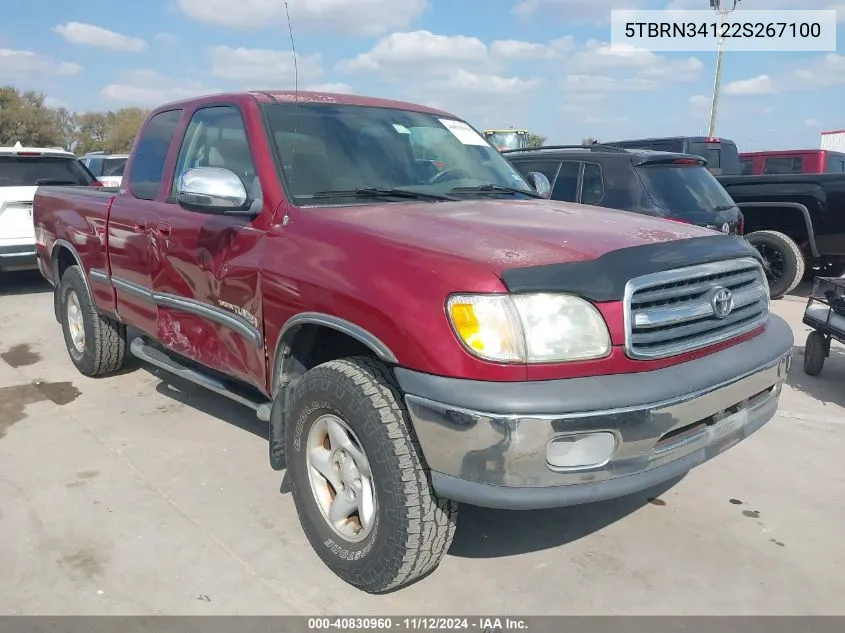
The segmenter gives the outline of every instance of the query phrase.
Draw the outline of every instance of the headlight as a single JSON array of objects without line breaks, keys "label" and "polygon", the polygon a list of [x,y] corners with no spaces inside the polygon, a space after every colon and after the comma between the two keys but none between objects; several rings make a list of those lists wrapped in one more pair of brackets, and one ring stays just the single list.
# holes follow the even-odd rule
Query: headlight
[{"label": "headlight", "polygon": [[552,294],[532,294],[518,295],[493,294],[489,295],[454,295],[447,301],[447,313],[459,339],[470,352],[483,359],[497,362],[544,363],[592,359],[605,356],[611,349],[609,332],[602,316],[592,304],[578,297]]}]

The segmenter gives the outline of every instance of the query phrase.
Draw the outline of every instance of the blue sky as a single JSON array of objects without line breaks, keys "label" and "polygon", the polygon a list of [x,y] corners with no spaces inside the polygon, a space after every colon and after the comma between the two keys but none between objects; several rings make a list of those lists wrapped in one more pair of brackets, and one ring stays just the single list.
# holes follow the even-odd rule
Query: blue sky
[{"label": "blue sky", "polygon": [[[578,143],[587,134],[602,139],[706,133],[715,62],[714,53],[609,53],[609,11],[613,8],[708,8],[706,0],[288,0],[298,55],[300,88],[313,88],[403,99],[443,107],[480,128],[520,126],[547,137],[550,143]],[[113,109],[133,105],[148,107],[187,96],[221,89],[293,88],[293,66],[283,0],[148,0],[132,2],[105,0],[0,0],[0,83],[46,92],[52,102],[80,111]],[[727,51],[717,135],[734,138],[742,149],[818,148],[821,130],[845,129],[845,57],[835,53],[748,53]],[[845,21],[845,3],[841,0],[742,0],[745,9],[839,8],[839,19]]]}]

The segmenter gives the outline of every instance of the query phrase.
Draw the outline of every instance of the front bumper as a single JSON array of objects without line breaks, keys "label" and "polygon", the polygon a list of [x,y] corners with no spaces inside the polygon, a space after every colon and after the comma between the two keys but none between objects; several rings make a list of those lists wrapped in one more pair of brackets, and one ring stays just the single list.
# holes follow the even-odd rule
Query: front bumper
[{"label": "front bumper", "polygon": [[[474,505],[513,509],[532,509],[574,505],[618,497],[647,489],[675,478],[733,446],[768,422],[775,415],[782,386],[792,361],[793,332],[783,320],[771,314],[766,330],[756,338],[696,360],[657,371],[558,380],[515,383],[496,383],[446,378],[397,368],[395,373],[404,393],[410,416],[432,475],[432,483],[438,495]],[[604,431],[614,434],[617,443],[608,461],[586,468],[561,469],[550,466],[546,450],[550,442],[563,437]]]},{"label": "front bumper", "polygon": [[0,244],[0,271],[12,271],[36,269],[38,268],[35,248],[34,244],[13,245],[4,245]]}]

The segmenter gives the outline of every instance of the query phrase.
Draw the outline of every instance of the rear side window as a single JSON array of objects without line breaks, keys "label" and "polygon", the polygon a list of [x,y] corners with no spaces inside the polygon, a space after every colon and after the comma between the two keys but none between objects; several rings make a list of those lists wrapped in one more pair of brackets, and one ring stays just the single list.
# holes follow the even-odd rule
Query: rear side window
[{"label": "rear side window", "polygon": [[753,159],[743,159],[741,162],[741,175],[753,175],[754,164]]},{"label": "rear side window", "polygon": [[156,114],[143,131],[137,142],[134,154],[133,164],[128,180],[129,189],[137,198],[151,200],[155,198],[161,183],[168,152],[182,114],[182,110],[171,110]]},{"label": "rear side window", "polygon": [[654,165],[636,168],[638,173],[649,195],[657,206],[677,217],[696,223],[703,223],[711,220],[714,213],[735,207],[735,203],[711,173],[704,166],[664,165]]},{"label": "rear side window", "polygon": [[829,156],[827,157],[826,172],[829,173],[845,173],[845,158],[836,158]]},{"label": "rear side window", "polygon": [[803,159],[800,157],[773,157],[765,159],[763,174],[799,174],[803,173]]},{"label": "rear side window", "polygon": [[708,164],[708,168],[722,175],[729,175],[740,174],[742,171],[739,154],[736,146],[733,142],[725,141],[720,141],[711,143],[701,142],[690,142],[688,153],[704,158]]},{"label": "rear side window", "polygon": [[73,157],[62,157],[40,156],[29,157],[15,156],[0,156],[0,187],[52,185],[89,185],[94,181],[91,175],[80,161]]},{"label": "rear side window", "polygon": [[581,203],[588,205],[599,205],[604,197],[604,186],[601,168],[598,164],[590,163],[586,163],[584,167],[582,186],[582,190]]}]

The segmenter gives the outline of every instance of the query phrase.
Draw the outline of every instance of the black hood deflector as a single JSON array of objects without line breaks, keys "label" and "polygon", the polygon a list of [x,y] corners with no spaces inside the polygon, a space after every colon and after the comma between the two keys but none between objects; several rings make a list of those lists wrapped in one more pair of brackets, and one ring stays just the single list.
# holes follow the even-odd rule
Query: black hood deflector
[{"label": "black hood deflector", "polygon": [[678,268],[744,257],[751,257],[761,262],[758,252],[740,236],[730,235],[714,235],[634,246],[609,252],[594,260],[562,263],[505,270],[500,277],[511,293],[550,292],[575,294],[594,301],[622,301],[627,281],[635,277]]}]

